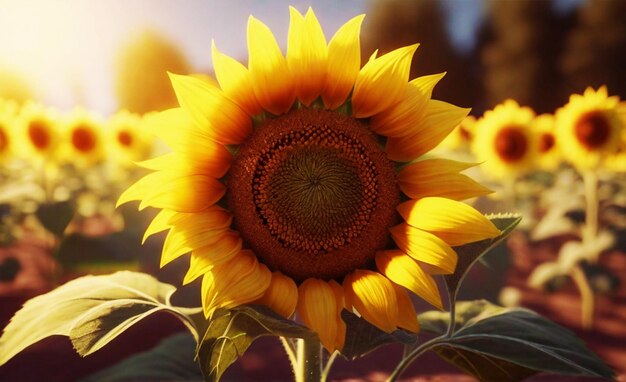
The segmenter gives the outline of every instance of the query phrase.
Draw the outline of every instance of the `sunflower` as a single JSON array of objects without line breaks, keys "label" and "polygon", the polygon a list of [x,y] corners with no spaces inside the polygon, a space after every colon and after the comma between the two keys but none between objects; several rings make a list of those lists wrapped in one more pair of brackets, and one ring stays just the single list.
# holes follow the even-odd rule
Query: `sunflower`
[{"label": "sunflower", "polygon": [[497,106],[492,110],[487,111],[477,122],[475,128],[475,138],[472,144],[472,150],[480,162],[484,161],[482,168],[487,174],[495,178],[515,177],[521,175],[532,168],[533,162],[536,156],[535,136],[531,127],[534,117],[534,113],[529,107],[522,107],[515,101],[510,99]]},{"label": "sunflower", "polygon": [[59,118],[58,114],[55,110],[36,103],[28,103],[20,110],[20,132],[22,145],[24,149],[23,152],[29,159],[44,159],[48,160],[57,154],[57,148],[60,141],[59,127],[58,124]]},{"label": "sunflower", "polygon": [[593,170],[602,165],[605,159],[616,152],[619,148],[624,122],[620,117],[619,100],[617,96],[608,96],[607,88],[603,86],[596,91],[591,88],[587,88],[582,95],[577,94],[571,95],[568,103],[557,111],[556,115],[557,133],[557,140],[565,159],[571,163],[580,170]]},{"label": "sunflower", "polygon": [[62,157],[65,162],[72,163],[79,167],[83,167],[95,164],[105,159],[106,155],[103,134],[103,125],[100,119],[93,114],[82,108],[76,108],[67,117],[64,125],[63,138],[63,153]]},{"label": "sunflower", "polygon": [[[252,16],[248,19],[248,67],[213,48],[213,63],[218,86],[192,76],[170,75],[181,107],[163,112],[152,128],[174,151],[142,163],[153,171],[121,194],[118,204],[141,199],[140,209],[149,206],[161,209],[146,231],[146,236],[169,229],[163,248],[161,266],[190,251],[190,265],[183,284],[202,277],[202,304],[207,318],[219,307],[229,308],[252,302],[264,304],[285,317],[292,317],[295,311],[304,324],[318,333],[323,345],[330,351],[343,347],[346,327],[340,315],[342,309],[358,312],[363,318],[387,333],[399,328],[417,332],[419,327],[409,290],[440,309],[443,303],[432,274],[449,274],[455,270],[457,255],[452,247],[498,235],[499,231],[485,216],[460,200],[484,193],[483,188],[458,172],[472,165],[441,159],[426,159],[402,166],[434,148],[466,116],[469,111],[429,97],[441,75],[424,76],[408,82],[410,62],[418,45],[407,46],[369,60],[361,69],[359,31],[364,16],[357,16],[342,26],[328,43],[312,9],[303,15],[291,7],[286,58],[268,27]],[[448,180],[459,187],[440,187]]]},{"label": "sunflower", "polygon": [[15,150],[14,127],[15,121],[15,117],[8,111],[4,113],[0,110],[0,163],[3,163],[9,160],[14,158]]},{"label": "sunflower", "polygon": [[144,126],[142,117],[137,114],[132,113],[125,110],[121,110],[112,116],[107,123],[107,132],[109,135],[109,141],[112,147],[113,152],[112,157],[122,165],[127,165],[132,164],[132,161],[138,161],[146,159],[152,147],[152,136],[148,134]]},{"label": "sunflower", "polygon": [[538,167],[547,171],[552,171],[556,169],[560,163],[561,159],[560,152],[556,143],[555,129],[554,116],[550,114],[543,114],[537,117],[536,117],[532,125],[535,131],[537,148],[537,157]]}]

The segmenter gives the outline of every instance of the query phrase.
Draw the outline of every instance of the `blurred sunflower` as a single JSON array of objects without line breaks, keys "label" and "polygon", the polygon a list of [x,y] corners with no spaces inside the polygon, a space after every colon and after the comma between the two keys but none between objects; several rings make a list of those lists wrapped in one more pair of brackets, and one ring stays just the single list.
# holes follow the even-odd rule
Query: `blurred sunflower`
[{"label": "blurred sunflower", "polygon": [[152,135],[147,132],[144,126],[142,117],[136,114],[123,110],[113,115],[107,123],[107,131],[109,135],[109,141],[112,146],[112,157],[119,163],[123,165],[131,165],[133,161],[138,161],[146,159],[150,152],[153,140]]},{"label": "blurred sunflower", "polygon": [[531,127],[535,114],[529,107],[522,107],[515,101],[509,99],[487,112],[476,123],[474,140],[471,148],[479,161],[485,161],[481,167],[487,174],[495,178],[513,178],[522,174],[531,169],[536,156],[535,136]]},{"label": "blurred sunflower", "polygon": [[550,114],[543,114],[535,118],[532,125],[535,131],[537,147],[537,160],[539,168],[547,171],[551,171],[556,169],[560,163],[561,157],[556,141],[554,116]]},{"label": "blurred sunflower", "polygon": [[15,151],[15,147],[14,131],[15,117],[9,112],[4,113],[0,112],[0,163],[5,163],[6,161],[14,158]]},{"label": "blurred sunflower", "polygon": [[40,104],[31,102],[22,107],[19,118],[21,141],[24,149],[22,152],[26,158],[33,160],[49,160],[56,154],[60,139],[59,114],[53,109]]},{"label": "blurred sunflower", "polygon": [[248,22],[248,68],[213,48],[213,63],[219,87],[192,76],[170,75],[181,107],[163,112],[152,128],[174,151],[143,163],[144,167],[155,170],[121,194],[118,204],[141,199],[140,209],[149,206],[162,209],[146,231],[146,236],[169,229],[162,253],[162,266],[191,251],[190,265],[184,284],[202,276],[202,302],[207,318],[219,307],[229,308],[252,302],[263,303],[287,318],[296,310],[304,323],[319,334],[322,344],[330,351],[343,347],[345,325],[340,314],[342,309],[355,310],[368,321],[387,332],[400,328],[418,332],[419,326],[407,288],[440,309],[443,303],[432,275],[453,273],[457,260],[454,246],[499,235],[499,230],[484,216],[460,200],[482,192],[469,177],[458,183],[458,189],[440,189],[440,183],[421,177],[423,171],[454,179],[468,164],[430,159],[406,166],[398,173],[398,162],[411,161],[435,147],[467,114],[468,110],[429,98],[440,75],[426,76],[408,82],[409,66],[417,45],[401,48],[379,57],[373,57],[360,69],[360,27],[364,16],[355,17],[342,26],[328,43],[312,9],[303,16],[292,7],[286,58],[282,53],[270,29],[251,15]]},{"label": "blurred sunflower", "polygon": [[580,170],[594,170],[610,155],[614,154],[618,149],[624,124],[619,112],[619,97],[615,96],[608,97],[607,87],[603,86],[596,91],[591,88],[587,88],[582,95],[577,94],[571,95],[568,103],[557,111],[556,115],[557,133],[557,140],[565,159],[571,163]]},{"label": "blurred sunflower", "polygon": [[75,108],[66,118],[63,131],[63,149],[62,156],[64,162],[71,163],[79,167],[83,167],[92,165],[104,160],[106,156],[105,147],[103,140],[103,127],[102,123],[97,116],[82,108]]},{"label": "blurred sunflower", "polygon": [[476,121],[475,116],[467,116],[441,143],[438,148],[455,151],[460,150],[469,150],[473,139]]}]

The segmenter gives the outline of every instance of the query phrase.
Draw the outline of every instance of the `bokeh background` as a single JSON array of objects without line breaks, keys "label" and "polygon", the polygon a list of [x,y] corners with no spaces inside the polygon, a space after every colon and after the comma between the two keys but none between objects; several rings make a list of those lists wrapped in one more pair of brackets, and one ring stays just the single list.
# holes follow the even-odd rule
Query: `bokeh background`
[{"label": "bokeh background", "polygon": [[[328,38],[353,15],[367,13],[362,30],[362,57],[368,57],[376,48],[382,53],[416,42],[421,43],[412,63],[411,76],[448,72],[434,90],[433,98],[472,108],[471,115],[478,117],[510,97],[538,114],[551,113],[567,103],[570,95],[606,85],[609,93],[626,100],[626,0],[184,0],[0,0],[0,99],[10,100],[20,107],[33,101],[69,116],[80,107],[96,120],[108,120],[122,109],[140,116],[177,105],[166,71],[183,74],[212,74],[211,45],[213,40],[221,51],[246,63],[247,59],[246,24],[250,13],[271,27],[284,51],[286,45],[290,4],[302,12],[312,6]],[[165,236],[157,235],[141,245],[142,234],[154,211],[136,212],[136,204],[115,209],[114,203],[122,189],[146,172],[108,166],[91,170],[63,167],[51,169],[43,163],[44,173],[58,181],[56,194],[33,197],[39,177],[23,170],[24,178],[10,175],[28,168],[0,163],[0,212],[3,222],[0,231],[0,327],[4,325],[25,300],[68,280],[87,273],[103,273],[118,269],[142,270],[178,286],[188,264],[183,259],[160,271],[157,260]],[[598,282],[597,326],[591,331],[580,325],[580,296],[572,284],[558,277],[540,288],[530,288],[527,280],[539,263],[553,261],[562,244],[575,238],[571,230],[535,240],[529,233],[546,209],[535,196],[558,183],[554,174],[540,173],[518,186],[517,200],[510,195],[475,202],[482,211],[514,210],[526,214],[522,231],[492,253],[471,274],[461,298],[486,298],[497,303],[528,306],[572,329],[623,375],[626,371],[626,201],[624,169],[604,177],[604,200],[610,200],[617,217],[616,243],[606,250],[599,267],[588,269],[588,276]],[[76,380],[109,367],[116,362],[153,346],[167,336],[184,330],[176,320],[159,316],[132,330],[106,350],[87,359],[79,359],[68,342],[58,338],[44,341],[0,368],[0,380]],[[232,380],[290,379],[289,365],[277,341],[262,339],[226,376]],[[393,347],[350,364],[338,360],[334,379],[384,379],[399,358],[401,349]],[[425,373],[430,378],[461,378],[453,368],[428,357],[407,373],[407,377]],[[557,187],[556,200],[581,189],[582,180],[570,171]],[[571,209],[564,211],[571,225],[585,221],[579,192]],[[181,304],[198,305],[197,289],[193,285],[177,296]],[[505,194],[507,184],[489,184]],[[56,370],[59,361],[71,366]],[[151,152],[164,150],[157,142]],[[35,359],[41,366],[29,367]]]}]

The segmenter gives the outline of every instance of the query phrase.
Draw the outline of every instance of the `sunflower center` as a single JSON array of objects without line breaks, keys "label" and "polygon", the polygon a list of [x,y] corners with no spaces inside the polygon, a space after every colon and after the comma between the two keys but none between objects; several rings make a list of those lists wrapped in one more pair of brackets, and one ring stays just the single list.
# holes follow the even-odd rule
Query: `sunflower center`
[{"label": "sunflower center", "polygon": [[588,149],[596,149],[604,145],[608,141],[610,133],[610,128],[609,123],[601,111],[591,111],[581,116],[575,126],[575,135],[581,144]]},{"label": "sunflower center", "polygon": [[133,136],[127,131],[119,131],[117,135],[117,139],[120,145],[124,147],[129,147],[132,145],[133,141]]},{"label": "sunflower center", "polygon": [[527,151],[528,147],[528,142],[524,134],[519,127],[513,126],[502,128],[495,137],[495,150],[502,160],[510,163],[518,161],[523,158]]},{"label": "sunflower center", "polygon": [[328,111],[301,109],[263,123],[241,147],[234,160],[228,179],[228,197],[230,208],[234,214],[234,223],[247,244],[265,264],[298,280],[314,277],[328,279],[341,277],[355,269],[369,266],[377,250],[385,248],[389,240],[388,228],[396,221],[395,207],[400,200],[392,162],[387,159],[378,142],[365,124],[345,115]]},{"label": "sunflower center", "polygon": [[89,152],[95,147],[96,143],[96,139],[92,132],[88,128],[84,127],[78,127],[73,130],[71,138],[72,143],[76,150],[83,152]]},{"label": "sunflower center", "polygon": [[41,150],[45,149],[49,146],[50,142],[50,137],[48,133],[48,129],[44,122],[40,121],[33,121],[29,124],[28,131],[28,135],[31,142],[35,148]]},{"label": "sunflower center", "polygon": [[548,133],[544,133],[539,137],[538,150],[541,153],[545,153],[549,151],[554,147],[555,143],[555,139],[553,134]]}]

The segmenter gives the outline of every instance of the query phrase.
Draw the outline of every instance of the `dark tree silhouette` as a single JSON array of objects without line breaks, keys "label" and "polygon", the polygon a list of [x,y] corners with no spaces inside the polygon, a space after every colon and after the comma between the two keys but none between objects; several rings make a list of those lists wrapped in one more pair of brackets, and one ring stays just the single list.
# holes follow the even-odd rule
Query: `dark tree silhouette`
[{"label": "dark tree silhouette", "polygon": [[362,38],[363,60],[367,59],[375,49],[379,49],[379,55],[400,47],[420,42],[420,46],[415,54],[411,70],[411,79],[421,75],[443,72],[447,71],[447,75],[436,87],[433,96],[464,107],[472,106],[476,97],[475,90],[474,76],[469,74],[469,66],[453,49],[445,29],[445,22],[439,0],[378,0],[371,2],[363,25]]},{"label": "dark tree silhouette", "polygon": [[565,90],[569,93],[579,93],[589,86],[596,88],[602,85],[607,85],[610,93],[618,95],[622,98],[626,98],[626,0],[589,0],[578,9],[576,25],[567,38],[566,48],[560,62],[562,71],[565,77]]},{"label": "dark tree silhouette", "polygon": [[485,95],[483,107],[489,109],[508,98],[512,98],[518,101],[521,105],[530,106],[538,112],[551,112],[562,103],[561,80],[558,68],[558,60],[565,34],[564,29],[566,22],[560,19],[554,11],[551,1],[545,0],[514,0],[509,1],[489,0],[487,4],[487,13],[485,21],[481,28],[477,50],[477,54],[482,65],[481,80]]}]

